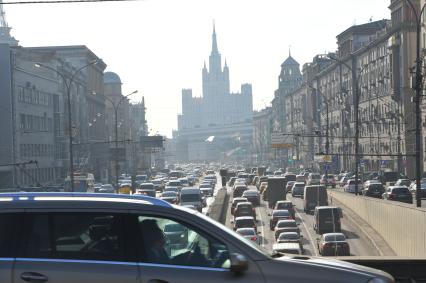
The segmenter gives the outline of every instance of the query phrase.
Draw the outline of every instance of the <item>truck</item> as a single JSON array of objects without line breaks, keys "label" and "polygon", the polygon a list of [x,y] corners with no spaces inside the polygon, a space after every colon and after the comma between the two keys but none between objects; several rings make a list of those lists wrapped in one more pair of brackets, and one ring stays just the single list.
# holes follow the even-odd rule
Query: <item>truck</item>
[{"label": "truck", "polygon": [[261,167],[257,167],[257,174],[258,176],[262,176],[264,175],[266,171],[266,167],[262,166]]},{"label": "truck", "polygon": [[286,184],[286,178],[284,177],[269,177],[267,182],[269,183],[265,192],[266,195],[265,198],[268,202],[269,208],[273,208],[274,207],[276,202],[280,200],[286,200],[286,190],[285,192]]},{"label": "truck", "polygon": [[313,212],[316,206],[327,206],[328,204],[328,195],[325,186],[321,185],[308,185],[310,186],[305,186],[304,191],[303,199],[304,205],[304,210],[307,214]]}]

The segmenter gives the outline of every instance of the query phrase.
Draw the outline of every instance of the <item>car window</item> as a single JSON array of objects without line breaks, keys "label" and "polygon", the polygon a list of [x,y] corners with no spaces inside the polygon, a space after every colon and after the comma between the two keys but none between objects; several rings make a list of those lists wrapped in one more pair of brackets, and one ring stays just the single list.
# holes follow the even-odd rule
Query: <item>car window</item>
[{"label": "car window", "polygon": [[15,239],[15,227],[16,223],[20,223],[18,221],[18,216],[19,215],[15,214],[2,213],[0,216],[0,257],[12,257],[13,255],[13,250],[12,252],[14,237]]},{"label": "car window", "polygon": [[151,263],[187,266],[193,266],[213,268],[230,268],[229,254],[227,246],[221,242],[197,230],[186,224],[177,222],[177,221],[165,218],[146,216],[138,216],[138,222],[141,239],[142,249],[144,253],[142,261]]},{"label": "car window", "polygon": [[124,254],[124,247],[123,228],[122,221],[120,216],[111,214],[73,213],[61,213],[49,214],[27,214],[25,217],[24,234],[25,236],[20,255],[24,257],[35,258],[53,258],[83,260],[122,261],[125,259]]}]

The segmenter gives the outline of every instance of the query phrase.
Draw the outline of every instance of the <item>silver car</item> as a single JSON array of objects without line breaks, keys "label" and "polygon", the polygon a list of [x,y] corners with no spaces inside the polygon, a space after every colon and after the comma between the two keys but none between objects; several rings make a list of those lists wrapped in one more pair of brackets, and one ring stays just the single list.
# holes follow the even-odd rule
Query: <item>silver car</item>
[{"label": "silver car", "polygon": [[[284,256],[280,253],[268,254],[257,245],[246,240],[241,236],[208,217],[193,210],[173,205],[161,200],[145,196],[110,194],[66,193],[17,193],[15,194],[0,194],[0,259],[2,263],[0,270],[0,282],[7,283],[47,282],[52,283],[65,283],[86,282],[97,283],[194,282],[212,283],[223,282],[325,282],[394,282],[387,273],[341,261],[313,258],[306,260]],[[178,227],[179,233],[167,233],[169,227]]]}]

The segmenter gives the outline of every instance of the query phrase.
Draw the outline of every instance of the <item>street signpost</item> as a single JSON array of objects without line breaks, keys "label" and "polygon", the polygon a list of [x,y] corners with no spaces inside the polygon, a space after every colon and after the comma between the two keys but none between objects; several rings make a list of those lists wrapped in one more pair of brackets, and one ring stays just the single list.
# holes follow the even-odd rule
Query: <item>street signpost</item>
[{"label": "street signpost", "polygon": [[274,148],[286,148],[288,149],[293,147],[294,146],[291,136],[287,135],[283,133],[272,133],[271,136],[271,147]]}]

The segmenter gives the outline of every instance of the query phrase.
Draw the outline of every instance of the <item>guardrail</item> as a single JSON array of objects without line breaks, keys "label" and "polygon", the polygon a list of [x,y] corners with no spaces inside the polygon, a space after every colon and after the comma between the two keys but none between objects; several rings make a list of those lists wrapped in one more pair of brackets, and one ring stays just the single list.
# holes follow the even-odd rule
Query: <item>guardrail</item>
[{"label": "guardrail", "polygon": [[379,233],[396,254],[398,256],[402,256],[425,257],[426,253],[426,209],[413,207],[412,205],[396,202],[355,195],[349,193],[331,190],[328,190],[331,199],[335,199],[350,209],[357,214],[375,230]]}]

